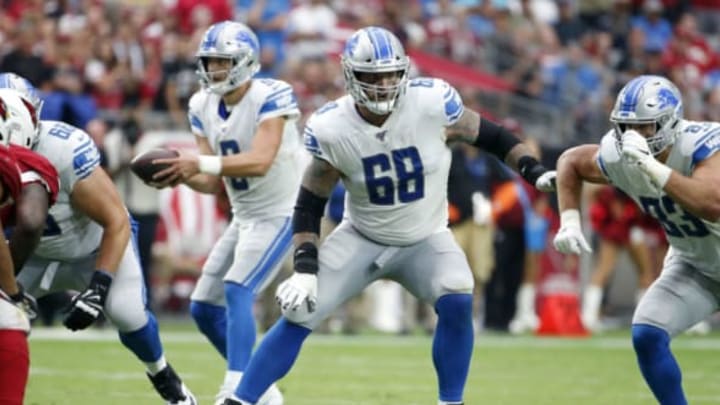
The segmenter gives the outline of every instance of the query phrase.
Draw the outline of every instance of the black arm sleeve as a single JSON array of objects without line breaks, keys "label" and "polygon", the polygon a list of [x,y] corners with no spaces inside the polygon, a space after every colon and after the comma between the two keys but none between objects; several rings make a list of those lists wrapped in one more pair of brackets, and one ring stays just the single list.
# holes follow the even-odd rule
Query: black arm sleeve
[{"label": "black arm sleeve", "polygon": [[294,233],[311,232],[320,235],[320,222],[324,212],[325,206],[328,200],[327,198],[322,198],[306,188],[301,186],[297,199],[292,220]]},{"label": "black arm sleeve", "polygon": [[505,128],[487,119],[481,118],[478,135],[473,145],[497,156],[503,163],[508,153],[513,147],[522,142],[515,135]]},{"label": "black arm sleeve", "polygon": [[[504,162],[507,155],[511,149],[522,142],[516,136],[505,128],[481,117],[480,127],[477,138],[473,145],[495,155]],[[534,186],[538,178],[548,171],[544,166],[537,161],[534,157],[528,155],[520,157],[517,164],[518,171],[527,182]]]}]

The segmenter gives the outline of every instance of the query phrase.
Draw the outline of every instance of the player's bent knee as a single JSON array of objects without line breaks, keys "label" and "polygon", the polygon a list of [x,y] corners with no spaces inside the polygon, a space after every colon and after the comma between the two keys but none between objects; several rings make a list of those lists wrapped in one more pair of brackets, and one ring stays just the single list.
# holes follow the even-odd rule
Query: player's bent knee
[{"label": "player's bent knee", "polygon": [[130,307],[123,307],[115,306],[107,307],[106,305],[105,312],[108,319],[120,332],[127,333],[135,331],[141,328],[147,324],[148,320],[144,307],[140,306],[136,308]]},{"label": "player's bent knee", "polygon": [[668,332],[656,326],[645,324],[633,324],[632,329],[632,340],[635,351],[639,354],[649,352],[653,352],[660,347],[668,345],[670,340]]}]

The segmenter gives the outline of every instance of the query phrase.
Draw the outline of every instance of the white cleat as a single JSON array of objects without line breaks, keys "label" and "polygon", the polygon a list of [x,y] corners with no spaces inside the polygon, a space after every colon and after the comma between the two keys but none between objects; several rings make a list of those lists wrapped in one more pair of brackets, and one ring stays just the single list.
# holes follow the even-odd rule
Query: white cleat
[{"label": "white cleat", "polygon": [[581,319],[582,323],[586,330],[592,333],[599,333],[603,331],[602,321],[596,316],[582,316]]},{"label": "white cleat", "polygon": [[539,326],[539,318],[534,314],[526,314],[514,318],[509,324],[508,328],[510,333],[514,335],[518,335],[528,333],[532,333],[536,331]]}]

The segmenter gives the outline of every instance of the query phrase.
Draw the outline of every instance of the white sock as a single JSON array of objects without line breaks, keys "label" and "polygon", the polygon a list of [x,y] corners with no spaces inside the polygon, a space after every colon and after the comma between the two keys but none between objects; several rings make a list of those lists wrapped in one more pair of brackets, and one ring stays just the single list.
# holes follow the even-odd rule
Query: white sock
[{"label": "white sock", "polygon": [[157,361],[153,362],[145,362],[145,364],[149,374],[153,376],[164,369],[167,365],[166,359],[165,358],[163,354]]},{"label": "white sock", "polygon": [[440,400],[438,401],[438,405],[459,405],[464,403],[462,402],[448,402]]},{"label": "white sock", "polygon": [[535,315],[535,301],[536,293],[534,285],[529,283],[523,283],[520,288],[517,295],[516,300],[517,307],[516,312],[519,316],[518,317],[527,317]]},{"label": "white sock", "polygon": [[224,377],[223,386],[228,386],[232,385],[236,386],[238,385],[243,375],[243,372],[239,371],[229,370],[227,370]]},{"label": "white sock", "polygon": [[593,320],[597,320],[599,317],[600,308],[603,296],[603,291],[601,287],[590,284],[585,289],[583,297],[582,310],[582,317],[584,321]]}]

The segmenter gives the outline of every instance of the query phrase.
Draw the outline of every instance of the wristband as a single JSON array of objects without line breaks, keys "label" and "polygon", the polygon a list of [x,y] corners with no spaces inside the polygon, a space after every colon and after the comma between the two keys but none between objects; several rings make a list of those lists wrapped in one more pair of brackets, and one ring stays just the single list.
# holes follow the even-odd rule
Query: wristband
[{"label": "wristband", "polygon": [[561,228],[570,227],[575,227],[579,229],[581,228],[580,212],[576,209],[567,209],[562,212],[560,218]]},{"label": "wristband", "polygon": [[93,272],[91,280],[88,287],[96,291],[100,294],[100,302],[104,305],[105,300],[111,284],[113,280],[113,276],[105,270],[99,269]]},{"label": "wristband", "polygon": [[294,270],[299,273],[313,274],[313,275],[318,273],[318,250],[314,243],[308,242],[304,242],[294,251]]},{"label": "wristband", "polygon": [[222,168],[222,161],[220,156],[210,155],[198,155],[198,167],[200,172],[202,173],[214,175],[220,175]]},{"label": "wristband", "polygon": [[538,178],[548,171],[538,160],[531,156],[527,155],[521,157],[518,161],[518,171],[523,178],[531,185],[535,186]]}]

